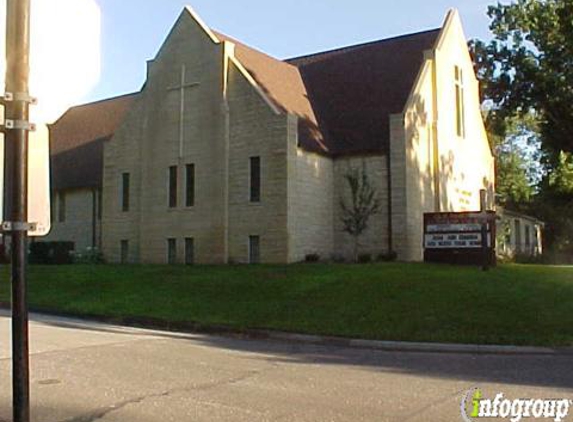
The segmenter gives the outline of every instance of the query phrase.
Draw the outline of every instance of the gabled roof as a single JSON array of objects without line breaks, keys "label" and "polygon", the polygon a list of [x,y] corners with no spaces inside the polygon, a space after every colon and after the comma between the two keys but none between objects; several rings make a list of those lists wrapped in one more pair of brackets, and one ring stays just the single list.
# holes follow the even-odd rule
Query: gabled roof
[{"label": "gabled roof", "polygon": [[221,33],[213,32],[219,40],[232,42],[236,46],[235,55],[267,95],[279,108],[299,116],[299,142],[304,149],[335,156],[358,153],[383,152],[388,149],[389,137],[389,116],[403,111],[424,59],[424,51],[434,47],[441,30],[437,29],[419,33],[357,45],[281,61],[245,45]]},{"label": "gabled roof", "polygon": [[113,134],[122,121],[126,111],[128,110],[137,94],[133,93],[125,95],[107,99],[73,107],[69,109],[54,123],[50,125],[51,143],[51,152],[55,154],[71,149],[96,139],[108,137]]},{"label": "gabled roof", "polygon": [[391,114],[402,113],[424,60],[424,51],[434,48],[441,29],[423,32],[330,51],[288,60],[288,62],[298,66],[302,76],[322,133],[326,140],[329,152],[334,155],[387,151],[390,137],[389,128],[389,118]]},{"label": "gabled roof", "polygon": [[[307,91],[299,70],[296,66],[272,57],[262,52],[248,46],[224,34],[213,31],[216,37],[223,41],[229,41],[235,45],[235,56],[246,69],[270,100],[281,110],[299,116],[301,124],[305,127],[317,129],[318,125],[314,111],[309,99]],[[304,147],[310,150],[324,153],[328,153],[328,149],[324,144],[322,137],[319,133],[317,137],[304,139]]]},{"label": "gabled roof", "polygon": [[103,142],[111,137],[125,116],[137,94],[129,94],[123,96],[78,106],[70,108],[62,117],[49,127],[50,131],[50,144],[52,188],[57,190],[66,189],[101,186],[103,163]]},{"label": "gabled roof", "polygon": [[497,208],[497,214],[499,217],[514,218],[519,218],[531,221],[544,227],[546,223],[531,215],[529,215],[498,205]]},{"label": "gabled roof", "polygon": [[[235,58],[247,72],[273,108],[299,116],[299,145],[307,150],[331,156],[364,153],[382,153],[387,151],[389,143],[389,118],[391,114],[402,113],[424,60],[424,51],[434,48],[440,33],[439,29],[358,45],[281,61],[220,33],[214,32],[200,22],[213,42],[229,41],[235,45]],[[137,94],[130,94],[71,108],[60,119],[50,126],[53,188],[58,189],[101,186],[103,162],[103,142],[111,137],[123,120]],[[191,13],[191,17],[197,20],[197,16]]]}]

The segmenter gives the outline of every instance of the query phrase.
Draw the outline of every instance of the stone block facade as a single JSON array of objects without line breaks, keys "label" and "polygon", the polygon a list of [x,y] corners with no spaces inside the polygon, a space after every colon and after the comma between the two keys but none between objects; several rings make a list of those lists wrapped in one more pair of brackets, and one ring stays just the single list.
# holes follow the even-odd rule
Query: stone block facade
[{"label": "stone block facade", "polygon": [[[422,222],[424,212],[469,210],[477,207],[480,189],[487,188],[493,199],[493,162],[479,109],[478,87],[457,13],[450,13],[434,48],[426,51],[427,45],[415,54],[422,63],[409,96],[392,114],[378,116],[389,121],[389,134],[370,133],[362,150],[344,139],[347,150],[337,150],[332,138],[327,142],[314,109],[302,70],[289,62],[278,61],[208,29],[192,11],[185,9],[155,58],[148,63],[147,79],[112,138],[103,144],[102,222],[97,227],[97,244],[101,243],[106,261],[114,263],[189,263],[214,264],[259,262],[266,263],[287,263],[303,261],[311,253],[325,259],[354,257],[354,239],[344,231],[340,201],[349,201],[350,189],[344,176],[353,169],[365,168],[381,205],[379,212],[371,217],[366,232],[360,237],[358,251],[375,257],[395,251],[401,260],[417,261],[422,259]],[[85,223],[76,225],[72,214],[64,224],[55,223],[50,240],[77,237],[80,249],[90,237]],[[77,221],[84,222],[93,206],[90,189],[69,192],[68,208],[78,214]],[[464,137],[456,133],[456,83],[453,69],[466,75],[463,85],[466,100]],[[317,144],[309,145],[303,129],[307,126],[319,134]],[[355,110],[350,110],[347,123],[352,128]],[[315,57],[301,59],[311,67]],[[258,197],[251,196],[255,185]]]},{"label": "stone block facade", "polygon": [[51,202],[51,232],[45,237],[39,238],[39,241],[48,242],[66,242],[70,241],[74,243],[74,252],[78,254],[85,254],[90,249],[101,247],[101,210],[99,202],[101,198],[99,189],[91,188],[83,188],[81,189],[72,189],[57,191],[52,195]]}]

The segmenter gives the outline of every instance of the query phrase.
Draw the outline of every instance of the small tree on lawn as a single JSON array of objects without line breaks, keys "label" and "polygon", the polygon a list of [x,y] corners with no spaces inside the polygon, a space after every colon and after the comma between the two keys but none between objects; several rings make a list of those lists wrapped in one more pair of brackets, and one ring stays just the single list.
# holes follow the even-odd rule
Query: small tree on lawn
[{"label": "small tree on lawn", "polygon": [[368,227],[368,223],[371,217],[379,212],[381,208],[381,202],[374,187],[372,185],[367,173],[365,164],[363,164],[361,169],[353,168],[348,170],[344,177],[350,189],[350,200],[346,201],[344,198],[340,198],[340,205],[342,212],[341,220],[343,224],[343,230],[349,234],[354,238],[354,260],[358,261],[358,253],[359,239]]}]

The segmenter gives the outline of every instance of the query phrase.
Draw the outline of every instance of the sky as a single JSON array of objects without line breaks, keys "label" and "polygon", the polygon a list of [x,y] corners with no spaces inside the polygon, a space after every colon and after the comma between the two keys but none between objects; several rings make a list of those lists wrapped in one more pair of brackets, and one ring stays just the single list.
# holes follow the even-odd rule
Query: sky
[{"label": "sky", "polygon": [[78,102],[85,102],[105,98],[139,90],[143,84],[147,60],[153,58],[185,5],[190,5],[210,27],[233,37],[278,58],[286,58],[438,27],[442,24],[447,10],[455,6],[460,12],[468,38],[488,38],[488,27],[487,6],[496,2],[495,0],[403,0],[399,1],[379,0],[284,0],[280,1],[250,0],[95,0],[100,7],[101,25],[101,63],[99,81]]},{"label": "sky", "polygon": [[[50,224],[49,138],[46,123],[51,123],[61,115],[68,107],[97,94],[95,90],[101,81],[100,72],[103,61],[101,55],[101,7],[93,0],[31,0],[31,8],[30,94],[39,100],[30,110],[30,121],[36,125],[36,130],[30,132],[28,200],[28,213],[30,220],[38,224],[34,235],[41,235],[48,232]],[[0,1],[0,86],[4,88],[5,70],[5,43],[6,1]],[[4,145],[4,135],[0,133],[0,219],[3,208],[1,191],[3,185]],[[0,120],[4,119],[2,110]]]}]

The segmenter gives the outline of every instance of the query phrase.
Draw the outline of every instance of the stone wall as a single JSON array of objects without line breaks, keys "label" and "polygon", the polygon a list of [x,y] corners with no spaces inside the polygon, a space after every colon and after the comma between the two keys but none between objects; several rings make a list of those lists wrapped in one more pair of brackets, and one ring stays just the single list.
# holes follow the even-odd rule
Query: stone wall
[{"label": "stone wall", "polygon": [[[76,253],[85,253],[90,247],[100,245],[101,226],[98,217],[98,195],[97,190],[88,188],[55,192],[52,196],[52,202],[51,231],[47,236],[38,238],[37,242],[69,241],[74,242]],[[59,221],[60,209],[60,198],[63,194],[65,198],[65,221]],[[95,211],[95,240],[94,237],[94,209]]]},{"label": "stone wall", "polygon": [[354,258],[354,238],[343,230],[342,215],[343,215],[340,203],[342,198],[349,206],[352,202],[350,200],[351,191],[345,176],[352,169],[361,169],[364,165],[371,183],[381,204],[381,208],[379,212],[371,217],[366,231],[359,237],[358,254],[370,254],[374,260],[378,255],[387,253],[389,249],[388,228],[388,184],[387,157],[383,155],[373,155],[371,156],[357,156],[336,159],[334,163],[334,190],[332,206],[334,217],[333,223],[334,231],[334,243],[333,256],[348,259]]},{"label": "stone wall", "polygon": [[[340,200],[350,194],[344,176],[349,168],[365,166],[382,203],[381,211],[374,216],[366,233],[361,237],[359,251],[376,256],[394,249],[402,260],[420,260],[422,256],[422,221],[424,212],[475,210],[479,204],[479,190],[485,187],[493,194],[493,162],[480,112],[477,83],[457,13],[450,15],[437,50],[427,52],[419,77],[403,112],[390,117],[390,170],[387,155],[367,155],[333,159],[305,151],[298,146],[297,117],[274,109],[239,66],[233,63],[233,45],[227,42],[217,43],[205,28],[188,13],[183,13],[155,59],[149,62],[148,78],[141,94],[113,139],[105,145],[104,159],[103,247],[107,260],[119,262],[121,241],[129,241],[129,262],[166,263],[168,239],[177,239],[177,263],[183,263],[185,238],[194,238],[195,263],[249,262],[249,236],[260,236],[261,261],[271,263],[301,261],[309,254],[319,254],[324,260],[336,256],[352,258],[354,241],[342,230]],[[461,137],[455,134],[455,65],[464,72],[466,135]],[[250,157],[261,157],[261,201],[253,204],[249,200]],[[195,204],[185,206],[185,167],[189,163],[195,165]],[[168,207],[168,168],[176,165],[178,173],[177,207]],[[130,173],[130,211],[121,212],[121,176],[126,172]],[[185,93],[182,145],[180,125],[181,92],[177,88],[185,68]],[[388,216],[389,208],[392,214],[391,228]],[[392,185],[391,195],[388,191],[389,179]]]},{"label": "stone wall", "polygon": [[[135,263],[140,262],[139,249],[140,241],[139,234],[141,199],[140,195],[142,171],[141,152],[140,141],[144,130],[137,119],[146,111],[142,98],[137,98],[127,115],[124,122],[111,140],[105,143],[104,148],[102,235],[102,250],[106,261],[113,263],[120,263],[120,245],[122,241],[127,241],[129,246],[128,262]],[[130,206],[128,211],[123,212],[121,200],[122,196],[121,187],[123,173],[130,173]]]},{"label": "stone wall", "polygon": [[[228,219],[229,253],[229,260],[233,262],[245,263],[249,261],[249,236],[260,236],[260,257],[262,263],[285,263],[288,259],[287,206],[287,144],[288,140],[287,115],[275,113],[249,83],[236,66],[231,65],[229,76],[229,88],[228,95],[230,119],[229,171],[229,215]],[[250,202],[250,157],[260,157],[261,173],[261,193],[260,202]]]},{"label": "stone wall", "polygon": [[[458,14],[454,12],[450,14],[435,49],[425,53],[425,60],[403,113],[391,117],[392,203],[396,249],[399,253],[399,260],[422,260],[423,214],[427,212],[465,211],[479,210],[479,193],[482,188],[488,191],[489,206],[493,208],[494,194],[494,163],[480,109],[479,88]],[[463,76],[463,117],[465,129],[463,134],[458,134],[456,120],[456,87],[455,68],[461,69]]]},{"label": "stone wall", "polygon": [[[194,262],[209,264],[221,264],[229,261],[248,262],[248,236],[261,236],[261,262],[286,262],[288,253],[287,228],[287,114],[276,114],[234,65],[229,65],[233,47],[226,42],[217,44],[189,14],[183,13],[156,58],[149,63],[148,78],[143,90],[125,121],[105,148],[104,188],[106,199],[104,203],[104,252],[110,261],[119,262],[121,240],[129,240],[129,262],[166,263],[168,258],[168,239],[175,239],[177,243],[177,263],[185,263],[185,238],[192,238],[194,242]],[[249,203],[249,159],[254,156],[261,157],[262,198],[260,203]],[[185,206],[185,168],[189,163],[195,166],[195,200],[193,206]],[[170,166],[176,166],[178,176],[177,207],[169,207],[168,175]],[[130,172],[130,211],[121,212],[121,177],[124,172]],[[185,81],[194,85],[185,89],[183,132],[183,144],[180,143],[180,120],[181,92],[175,88],[181,85],[182,65],[185,69]]]},{"label": "stone wall", "polygon": [[[197,23],[187,13],[183,13],[156,58],[150,64],[147,81],[141,96],[112,140],[105,147],[104,191],[107,201],[104,201],[104,251],[111,261],[119,261],[121,239],[130,241],[130,261],[147,263],[167,263],[167,239],[177,239],[177,262],[183,263],[185,238],[194,238],[195,261],[206,263],[225,263],[225,148],[223,140],[222,46],[214,43]],[[122,172],[131,172],[131,205],[129,213],[122,213],[120,207],[120,181]],[[186,164],[195,164],[195,206],[185,206],[185,168]],[[178,172],[177,207],[169,208],[168,174],[170,166],[177,166]],[[181,94],[177,87],[181,85],[181,74],[185,65],[185,82],[197,84],[185,89],[185,114],[183,124],[183,146],[180,145],[180,118]]]},{"label": "stone wall", "polygon": [[[479,83],[475,75],[473,63],[467,47],[467,40],[458,14],[454,13],[449,18],[443,31],[443,35],[435,51],[436,104],[437,128],[439,147],[440,210],[445,211],[463,211],[478,210],[480,205],[479,190],[484,189],[489,191],[488,200],[490,209],[494,206],[494,162],[483,120],[480,104]],[[461,69],[464,100],[464,112],[465,130],[463,136],[458,136],[456,128],[456,113],[455,66]]]},{"label": "stone wall", "polygon": [[321,259],[329,259],[332,254],[334,242],[333,233],[333,211],[332,207],[334,188],[334,168],[332,159],[314,153],[310,153],[298,147],[297,131],[298,125],[297,118],[293,116],[290,120],[289,131],[288,178],[288,220],[289,242],[289,262],[303,261],[307,255],[318,254]]}]

